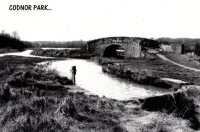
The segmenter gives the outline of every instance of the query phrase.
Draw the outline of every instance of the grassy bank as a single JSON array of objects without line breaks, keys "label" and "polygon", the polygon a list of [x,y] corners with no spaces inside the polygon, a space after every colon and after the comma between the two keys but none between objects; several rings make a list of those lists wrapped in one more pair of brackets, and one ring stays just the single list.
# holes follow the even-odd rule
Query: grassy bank
[{"label": "grassy bank", "polygon": [[[69,131],[73,132],[82,131],[112,131],[116,132],[135,131],[176,131],[178,130],[187,132],[193,130],[189,128],[189,122],[178,117],[173,116],[173,114],[169,114],[162,112],[149,112],[142,109],[142,103],[137,100],[127,101],[120,101],[104,98],[99,98],[98,96],[90,95],[86,95],[81,92],[70,92],[70,86],[65,86],[72,83],[66,78],[61,77],[54,71],[50,71],[43,69],[44,67],[34,65],[39,62],[45,61],[48,59],[31,58],[8,56],[6,57],[1,57],[0,60],[1,64],[0,69],[0,92],[0,131],[41,131]],[[4,84],[7,80],[9,84],[9,91],[6,91]]]},{"label": "grassy bank", "polygon": [[[106,72],[111,73],[118,76],[122,78],[125,78],[135,82],[144,84],[153,85],[164,86],[166,85],[162,84],[158,84],[161,82],[157,82],[155,81],[159,78],[170,78],[177,79],[198,85],[200,85],[200,82],[199,73],[182,68],[176,65],[170,63],[166,61],[162,60],[156,56],[149,58],[144,58],[142,59],[138,58],[130,60],[121,60],[105,59],[101,59],[100,62],[103,66],[103,70]],[[169,87],[169,86],[165,86],[167,87]]]},{"label": "grassy bank", "polygon": [[195,55],[182,54],[170,53],[164,53],[165,56],[171,60],[172,60],[180,64],[188,66],[194,68],[200,69],[200,57]]}]

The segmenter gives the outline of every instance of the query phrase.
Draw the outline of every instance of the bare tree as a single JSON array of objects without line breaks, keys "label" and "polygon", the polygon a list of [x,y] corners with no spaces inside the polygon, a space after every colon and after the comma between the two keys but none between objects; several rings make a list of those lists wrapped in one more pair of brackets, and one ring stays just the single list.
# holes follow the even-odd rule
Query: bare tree
[{"label": "bare tree", "polygon": [[19,35],[17,31],[13,31],[12,34],[13,37],[19,39],[20,39],[19,36]]},{"label": "bare tree", "polygon": [[5,34],[5,30],[3,30],[2,29],[1,34]]}]

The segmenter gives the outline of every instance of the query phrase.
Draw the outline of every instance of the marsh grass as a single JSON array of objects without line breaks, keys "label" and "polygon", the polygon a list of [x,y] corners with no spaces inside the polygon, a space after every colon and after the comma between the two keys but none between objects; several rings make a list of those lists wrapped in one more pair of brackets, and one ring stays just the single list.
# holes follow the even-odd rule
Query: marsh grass
[{"label": "marsh grass", "polygon": [[[63,116],[59,113],[55,113],[55,112],[59,103],[58,99],[53,97],[36,97],[32,96],[32,97],[28,99],[24,97],[22,97],[18,98],[17,103],[11,104],[12,103],[5,104],[4,109],[0,108],[1,112],[0,112],[2,115],[0,119],[1,125],[1,130],[12,131],[33,131],[58,130],[65,129],[64,124],[63,124],[61,128],[60,124],[65,122],[58,122],[66,119],[61,119],[62,117]],[[5,110],[4,112],[1,110]],[[60,117],[59,118],[59,119],[56,118]]]},{"label": "marsh grass", "polygon": [[142,126],[141,131],[146,132],[152,131],[153,132],[163,132],[184,131],[186,132],[190,130],[190,129],[186,128],[190,125],[189,121],[185,120],[183,120],[180,118],[175,117],[173,114],[167,115],[169,114],[161,113],[152,113],[147,116],[140,119],[139,120],[143,123]]},{"label": "marsh grass", "polygon": [[172,131],[179,130],[185,132],[192,131],[188,126],[189,125],[188,121],[176,117],[172,114],[169,115],[164,113],[156,112],[147,112],[142,110],[137,104],[133,103],[125,103],[114,100],[102,99],[94,96],[86,96],[80,93],[70,93],[66,92],[64,96],[60,96],[60,92],[55,92],[54,95],[50,95],[46,92],[45,96],[36,97],[34,94],[30,97],[25,96],[17,94],[7,103],[0,107],[0,125],[1,131],[28,131],[32,132],[37,131],[99,131],[137,131],[141,132],[154,131],[154,132],[161,131],[171,132]]}]

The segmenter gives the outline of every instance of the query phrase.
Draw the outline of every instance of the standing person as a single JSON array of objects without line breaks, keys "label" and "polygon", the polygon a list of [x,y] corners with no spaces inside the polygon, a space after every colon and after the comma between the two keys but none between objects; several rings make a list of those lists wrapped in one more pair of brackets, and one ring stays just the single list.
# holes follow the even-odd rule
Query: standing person
[{"label": "standing person", "polygon": [[10,90],[10,86],[6,80],[6,83],[4,84],[3,91],[4,91],[3,95],[3,99],[7,102],[10,98],[11,95]]}]

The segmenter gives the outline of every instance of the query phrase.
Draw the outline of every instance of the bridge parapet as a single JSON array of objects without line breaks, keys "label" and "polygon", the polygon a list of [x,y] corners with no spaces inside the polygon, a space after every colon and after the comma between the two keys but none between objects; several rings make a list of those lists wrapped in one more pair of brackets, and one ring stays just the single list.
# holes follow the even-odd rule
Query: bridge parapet
[{"label": "bridge parapet", "polygon": [[137,40],[141,40],[141,38],[131,37],[107,37],[109,38],[104,38],[93,40],[88,42],[89,44],[93,43],[97,45],[101,44],[105,44],[105,43],[109,44],[110,43],[132,43],[136,41]]}]

